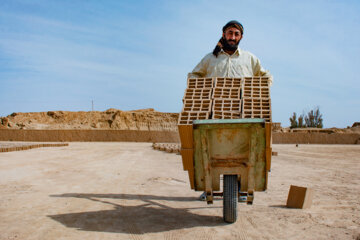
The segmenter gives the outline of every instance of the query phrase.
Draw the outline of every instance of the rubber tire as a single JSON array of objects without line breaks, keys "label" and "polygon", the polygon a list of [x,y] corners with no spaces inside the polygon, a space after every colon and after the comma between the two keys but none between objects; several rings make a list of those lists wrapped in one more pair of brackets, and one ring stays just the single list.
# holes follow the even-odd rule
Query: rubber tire
[{"label": "rubber tire", "polygon": [[224,221],[230,223],[234,223],[237,219],[237,213],[238,193],[238,182],[237,175],[224,175],[223,184],[223,215]]}]

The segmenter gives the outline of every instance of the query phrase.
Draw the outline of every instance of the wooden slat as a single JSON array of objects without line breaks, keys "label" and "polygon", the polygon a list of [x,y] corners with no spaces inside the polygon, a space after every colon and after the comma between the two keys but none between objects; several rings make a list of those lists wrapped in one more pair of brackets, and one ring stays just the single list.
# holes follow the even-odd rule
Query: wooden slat
[{"label": "wooden slat", "polygon": [[189,181],[190,183],[191,189],[195,189],[194,174],[194,170],[188,170]]},{"label": "wooden slat", "polygon": [[265,123],[265,127],[266,141],[266,148],[267,148],[271,147],[272,137],[271,138],[272,133],[271,126],[272,128],[272,123],[267,123],[269,122]]},{"label": "wooden slat", "polygon": [[271,166],[272,150],[272,136],[271,138],[272,133],[271,129],[272,125],[272,123],[265,123],[265,127],[266,143],[266,167],[267,171],[269,171],[271,170]]},{"label": "wooden slat", "polygon": [[188,149],[193,148],[193,125],[191,124],[187,124],[189,125],[178,125],[178,127],[181,143],[181,147],[185,149]]},{"label": "wooden slat", "polygon": [[192,149],[186,149],[182,148],[181,151],[183,165],[183,169],[186,170],[190,170],[194,171],[194,165],[193,156],[194,150]]},{"label": "wooden slat", "polygon": [[272,152],[272,148],[270,147],[271,148],[266,148],[266,167],[267,171],[270,171],[271,167],[271,162]]}]

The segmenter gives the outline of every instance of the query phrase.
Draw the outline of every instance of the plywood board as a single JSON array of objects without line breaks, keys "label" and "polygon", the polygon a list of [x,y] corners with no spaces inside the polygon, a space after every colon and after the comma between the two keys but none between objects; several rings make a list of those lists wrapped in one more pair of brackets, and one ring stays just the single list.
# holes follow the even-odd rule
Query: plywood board
[{"label": "plywood board", "polygon": [[178,125],[179,134],[181,142],[181,144],[182,148],[186,149],[190,149],[193,148],[193,125],[189,124],[187,125]]}]

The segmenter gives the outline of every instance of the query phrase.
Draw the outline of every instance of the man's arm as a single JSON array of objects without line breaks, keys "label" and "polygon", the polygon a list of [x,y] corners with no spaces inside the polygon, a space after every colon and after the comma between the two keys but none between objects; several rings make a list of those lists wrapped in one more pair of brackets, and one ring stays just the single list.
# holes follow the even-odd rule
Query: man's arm
[{"label": "man's arm", "polygon": [[205,77],[207,74],[207,56],[205,56],[196,66],[193,70],[192,72],[188,73],[188,78],[198,78]]},{"label": "man's arm", "polygon": [[273,77],[268,70],[266,70],[261,66],[260,61],[259,59],[254,56],[253,57],[253,72],[254,76],[260,76],[269,77],[269,81],[270,85],[272,85],[273,79]]}]

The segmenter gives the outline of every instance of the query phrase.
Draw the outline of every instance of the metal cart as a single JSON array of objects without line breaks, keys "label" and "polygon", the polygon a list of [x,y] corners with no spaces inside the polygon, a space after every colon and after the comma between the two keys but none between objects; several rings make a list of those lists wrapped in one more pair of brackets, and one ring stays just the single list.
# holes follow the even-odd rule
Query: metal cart
[{"label": "metal cart", "polygon": [[[206,192],[206,200],[208,204],[213,204],[213,196],[219,195],[223,195],[223,216],[225,222],[235,222],[237,218],[237,206],[239,197],[245,200],[248,204],[252,204],[255,191],[265,191],[267,187],[268,177],[268,171],[270,170],[271,152],[271,125],[262,119],[217,119],[213,120],[194,120],[192,127],[193,149],[190,153],[194,158],[189,160],[184,159],[188,153],[183,151],[183,156],[184,169],[188,170],[189,174],[191,187],[196,191],[202,191]],[[220,176],[223,176],[223,193],[215,192],[220,190]]]}]

